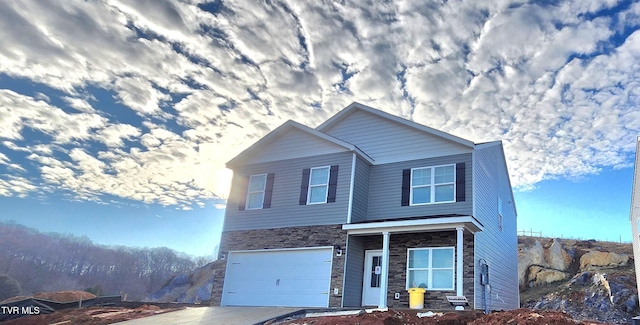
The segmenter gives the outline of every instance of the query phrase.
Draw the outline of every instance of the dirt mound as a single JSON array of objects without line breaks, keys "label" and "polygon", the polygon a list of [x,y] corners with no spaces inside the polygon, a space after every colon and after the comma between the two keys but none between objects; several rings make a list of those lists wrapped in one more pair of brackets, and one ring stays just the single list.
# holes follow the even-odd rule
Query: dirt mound
[{"label": "dirt mound", "polygon": [[501,325],[506,324],[529,325],[547,324],[550,325],[588,325],[605,324],[603,323],[588,321],[578,321],[571,318],[571,316],[565,313],[548,311],[535,311],[528,309],[516,309],[518,310],[496,312],[484,315],[470,323],[470,325]]},{"label": "dirt mound", "polygon": [[161,309],[160,307],[151,305],[144,305],[134,309],[121,307],[92,307],[77,309],[67,309],[44,315],[35,315],[2,322],[2,325],[33,325],[52,324],[59,323],[63,324],[86,325],[105,325],[135,319],[147,317],[166,312],[178,310],[183,308],[173,308]]},{"label": "dirt mound", "polygon": [[15,297],[8,298],[4,300],[0,301],[0,304],[3,304],[12,302],[19,301],[27,299],[32,298],[31,296],[13,296]]},{"label": "dirt mound", "polygon": [[96,296],[88,292],[82,291],[60,291],[56,292],[38,292],[32,297],[36,298],[49,300],[63,303],[66,302],[70,302],[89,299],[96,298]]},{"label": "dirt mound", "polygon": [[431,317],[418,317],[418,312],[410,310],[391,310],[384,312],[361,313],[357,315],[316,317],[303,318],[276,323],[280,325],[350,325],[354,324],[367,325],[461,325],[469,324],[476,325],[502,325],[506,324],[529,325],[547,324],[552,325],[594,325],[603,323],[584,321],[576,321],[566,314],[558,312],[535,311],[527,309],[516,309],[518,310],[496,312],[486,315],[476,310],[472,311],[436,313]]},{"label": "dirt mound", "polygon": [[56,292],[39,292],[31,296],[17,296],[6,299],[0,302],[0,304],[13,302],[31,298],[35,298],[48,300],[57,302],[62,303],[71,302],[96,298],[96,296],[88,292],[80,291],[60,291]]}]

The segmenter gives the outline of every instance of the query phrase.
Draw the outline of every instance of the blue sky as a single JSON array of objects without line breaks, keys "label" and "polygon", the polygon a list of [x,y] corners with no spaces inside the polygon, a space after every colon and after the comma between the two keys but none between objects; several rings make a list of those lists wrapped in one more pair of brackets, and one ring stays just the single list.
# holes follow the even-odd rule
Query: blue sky
[{"label": "blue sky", "polygon": [[312,2],[174,1],[74,1],[0,2],[0,220],[12,220],[41,230],[84,235],[101,245],[165,246],[194,255],[211,255],[218,241],[231,174],[223,163],[290,118],[313,128],[354,101],[433,127],[475,142],[503,140],[519,216],[519,229],[542,231],[544,235],[630,241],[629,213],[635,140],[640,133],[639,87],[637,76],[640,71],[640,3],[629,1],[391,1],[380,3],[350,1],[319,3]]}]

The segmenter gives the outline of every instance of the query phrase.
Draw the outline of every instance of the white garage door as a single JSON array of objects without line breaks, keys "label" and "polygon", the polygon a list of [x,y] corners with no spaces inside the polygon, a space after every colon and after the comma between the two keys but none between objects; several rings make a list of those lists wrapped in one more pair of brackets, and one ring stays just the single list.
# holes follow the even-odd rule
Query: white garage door
[{"label": "white garage door", "polygon": [[306,307],[328,307],[328,302],[331,276],[332,254],[332,247],[315,248],[229,252],[228,257],[221,306],[283,306]]}]

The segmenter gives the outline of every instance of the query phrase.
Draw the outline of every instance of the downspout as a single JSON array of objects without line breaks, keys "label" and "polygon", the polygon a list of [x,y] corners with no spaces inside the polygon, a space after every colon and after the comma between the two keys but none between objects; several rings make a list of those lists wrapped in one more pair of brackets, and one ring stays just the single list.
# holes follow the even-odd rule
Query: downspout
[{"label": "downspout", "polygon": [[352,155],[351,175],[350,176],[350,187],[348,204],[347,219],[346,224],[350,224],[352,220],[352,209],[353,205],[354,185],[355,175],[356,159],[356,155],[355,151]]}]

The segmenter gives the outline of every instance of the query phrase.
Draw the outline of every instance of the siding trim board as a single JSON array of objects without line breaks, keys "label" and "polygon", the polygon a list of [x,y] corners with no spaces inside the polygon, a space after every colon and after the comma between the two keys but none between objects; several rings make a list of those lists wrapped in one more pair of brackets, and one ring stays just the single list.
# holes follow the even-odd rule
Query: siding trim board
[{"label": "siding trim board", "polygon": [[411,220],[393,221],[376,222],[360,224],[344,224],[341,229],[346,230],[349,235],[356,235],[379,234],[383,232],[397,233],[454,230],[461,227],[472,233],[481,232],[485,228],[476,220],[471,216],[464,216],[462,217],[449,217]]}]

